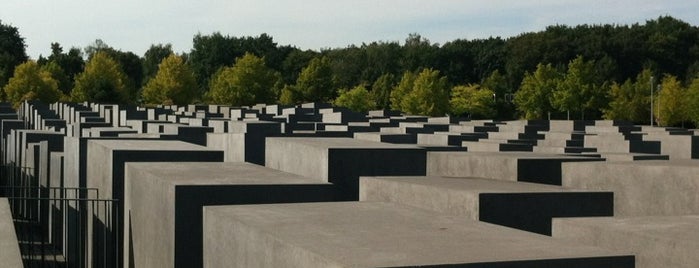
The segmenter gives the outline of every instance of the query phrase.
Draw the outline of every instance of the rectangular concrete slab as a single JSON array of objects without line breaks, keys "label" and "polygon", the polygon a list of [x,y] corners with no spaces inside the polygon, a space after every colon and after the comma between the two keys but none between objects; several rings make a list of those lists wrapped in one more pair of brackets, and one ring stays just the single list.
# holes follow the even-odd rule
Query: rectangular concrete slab
[{"label": "rectangular concrete slab", "polygon": [[18,242],[16,235],[10,207],[7,198],[0,198],[0,262],[2,267],[15,268],[24,268]]},{"label": "rectangular concrete slab", "polygon": [[604,161],[603,159],[583,156],[571,156],[559,154],[548,154],[517,152],[429,152],[427,159],[427,176],[465,177],[476,177],[502,180],[531,182],[556,185],[561,185],[561,163],[570,162]]},{"label": "rectangular concrete slab", "polygon": [[630,250],[636,257],[636,267],[642,268],[661,267],[699,267],[699,220],[699,216],[656,216],[644,217],[584,218],[554,219],[553,232],[554,237],[587,245],[592,245],[612,249]]},{"label": "rectangular concrete slab", "polygon": [[562,182],[563,186],[584,189],[610,191],[614,191],[615,215],[620,216],[682,215],[699,214],[699,160],[649,160],[647,161],[621,162],[610,162],[564,163],[562,169]]},{"label": "rectangular concrete slab", "polygon": [[464,216],[469,219],[482,221],[546,235],[551,235],[551,219],[555,217],[613,216],[613,192],[601,192],[583,191],[548,185],[477,178],[455,178],[428,176],[426,177],[360,177],[360,201],[375,201],[390,202],[448,214]]},{"label": "rectangular concrete slab", "polygon": [[399,267],[460,265],[459,267],[601,267],[633,267],[633,257],[620,253],[587,246],[581,246],[530,233],[457,217],[382,202],[341,202],[337,203],[317,203],[204,207],[204,255],[205,267]]},{"label": "rectangular concrete slab", "polygon": [[[223,162],[223,152],[181,141],[155,140],[134,140],[114,139],[112,140],[89,140],[87,146],[87,160],[86,183],[88,188],[97,188],[101,199],[117,199],[120,205],[118,216],[112,219],[99,219],[100,223],[105,224],[111,222],[110,226],[119,226],[115,232],[120,242],[127,243],[123,230],[128,224],[126,214],[127,208],[131,207],[130,200],[125,196],[124,176],[125,162],[156,162],[160,161],[179,162]],[[117,252],[126,256],[122,247]],[[125,259],[123,263],[130,263]]]},{"label": "rectangular concrete slab", "polygon": [[129,208],[133,261],[136,267],[202,267],[202,207],[206,205],[283,203],[335,201],[335,190],[331,184],[249,163],[225,163],[195,162],[179,163],[162,162],[152,163],[126,163],[126,194],[134,205]]},{"label": "rectangular concrete slab", "polygon": [[312,178],[317,178],[322,181],[328,181],[338,186],[348,200],[358,200],[358,176],[382,176],[425,175],[426,150],[414,145],[392,144],[361,140],[350,138],[286,138],[266,138],[265,166],[276,169]]}]

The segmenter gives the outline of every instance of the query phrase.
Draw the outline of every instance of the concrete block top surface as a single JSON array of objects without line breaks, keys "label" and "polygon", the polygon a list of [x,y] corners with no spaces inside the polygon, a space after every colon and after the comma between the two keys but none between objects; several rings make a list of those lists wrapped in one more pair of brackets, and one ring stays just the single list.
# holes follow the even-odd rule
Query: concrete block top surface
[{"label": "concrete block top surface", "polygon": [[441,188],[445,191],[473,192],[476,193],[529,193],[562,192],[587,192],[592,190],[580,190],[536,183],[517,182],[479,178],[460,177],[456,178],[452,177],[430,176],[403,176],[399,177],[362,177],[362,180],[372,180],[376,179],[385,181],[409,184],[415,186],[423,186],[435,188]]},{"label": "concrete block top surface", "polygon": [[387,267],[490,262],[612,256],[620,255],[599,248],[570,244],[544,236],[465,219],[457,216],[449,216],[383,202],[335,202],[326,203],[284,204],[205,207],[205,219],[232,225],[240,224],[286,244],[343,267]]},{"label": "concrete block top surface", "polygon": [[126,169],[130,172],[136,172],[140,175],[139,179],[146,178],[151,179],[155,179],[172,184],[203,185],[221,184],[242,185],[294,184],[325,184],[317,180],[245,162],[180,162],[176,163],[170,162],[157,162],[139,163],[134,162],[126,164]]},{"label": "concrete block top surface", "polygon": [[526,159],[554,159],[577,160],[590,160],[595,158],[587,156],[581,156],[561,154],[535,153],[529,152],[429,152],[428,155],[433,155],[433,154],[450,157],[487,157],[505,158]]},{"label": "concrete block top surface", "polygon": [[678,246],[682,244],[689,245],[694,249],[699,250],[699,215],[688,215],[686,216],[652,216],[630,217],[607,217],[555,219],[556,225],[583,226],[592,229],[599,229],[608,232],[623,233],[636,235],[644,237],[650,241],[674,241]]},{"label": "concrete block top surface", "polygon": [[114,150],[143,151],[216,151],[206,147],[185,142],[172,140],[138,140],[116,139],[107,139],[103,140],[96,139],[92,140],[88,140],[89,144],[99,145]]},{"label": "concrete block top surface", "polygon": [[378,142],[348,138],[319,138],[297,137],[286,137],[282,138],[266,138],[269,140],[275,140],[283,142],[293,143],[317,148],[338,149],[422,149],[419,147],[414,145],[396,144]]},{"label": "concrete block top surface", "polygon": [[675,159],[671,160],[658,160],[636,161],[623,161],[601,162],[597,162],[577,163],[563,164],[566,165],[599,165],[612,166],[620,168],[631,168],[654,167],[666,167],[670,168],[693,169],[699,169],[699,160],[687,159]]}]

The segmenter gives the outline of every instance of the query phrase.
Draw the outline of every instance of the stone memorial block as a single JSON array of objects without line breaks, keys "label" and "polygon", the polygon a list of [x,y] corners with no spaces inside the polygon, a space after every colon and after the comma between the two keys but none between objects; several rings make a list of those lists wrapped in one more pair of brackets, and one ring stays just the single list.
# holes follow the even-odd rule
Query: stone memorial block
[{"label": "stone memorial block", "polygon": [[634,257],[625,252],[580,245],[514,229],[389,203],[373,202],[337,202],[332,203],[279,204],[234,206],[210,206],[204,208],[204,267],[634,267]]},{"label": "stone memorial block", "polygon": [[475,178],[429,177],[360,177],[360,201],[374,201],[391,202],[452,215],[458,215],[473,220],[496,224],[546,235],[551,235],[551,220],[555,217],[613,216],[613,193],[566,189],[558,186]]},{"label": "stone memorial block", "polygon": [[564,240],[583,245],[592,245],[613,250],[623,250],[628,251],[635,255],[636,261],[636,267],[642,268],[661,267],[699,267],[699,242],[699,216],[694,215],[688,216],[611,217],[595,218],[582,218],[554,219],[553,236]]},{"label": "stone memorial block", "polygon": [[136,267],[202,267],[202,208],[206,205],[222,205],[335,201],[334,185],[249,163],[127,163],[125,179],[127,195],[131,201],[132,206],[127,209],[127,221],[131,230],[129,238],[132,244],[133,259]]},{"label": "stone memorial block", "polygon": [[426,150],[416,146],[383,143],[359,140],[350,138],[267,138],[265,164],[268,167],[330,182],[338,186],[346,200],[358,200],[358,177],[363,176],[378,176],[425,175]]},{"label": "stone memorial block", "polygon": [[603,159],[593,157],[515,152],[501,152],[497,153],[487,152],[472,152],[467,152],[429,152],[427,159],[427,175],[432,176],[463,177],[478,177],[491,179],[539,183],[555,185],[561,185],[561,164],[565,162],[603,161]]}]

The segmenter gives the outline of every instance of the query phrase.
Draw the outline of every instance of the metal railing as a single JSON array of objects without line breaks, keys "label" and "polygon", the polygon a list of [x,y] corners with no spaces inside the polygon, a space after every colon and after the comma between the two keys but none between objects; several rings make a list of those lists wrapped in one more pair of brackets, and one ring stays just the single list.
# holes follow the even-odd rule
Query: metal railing
[{"label": "metal railing", "polygon": [[114,199],[100,199],[98,189],[92,188],[64,187],[43,187],[31,168],[5,165],[0,172],[0,196],[8,198],[12,213],[20,249],[25,267],[120,267],[118,247],[120,241],[117,232],[119,228],[119,201]]}]

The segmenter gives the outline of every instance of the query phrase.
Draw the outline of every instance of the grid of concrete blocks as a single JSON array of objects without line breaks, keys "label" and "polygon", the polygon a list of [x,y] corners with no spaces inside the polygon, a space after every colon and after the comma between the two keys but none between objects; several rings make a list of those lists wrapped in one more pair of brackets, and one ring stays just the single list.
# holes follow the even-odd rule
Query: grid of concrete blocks
[{"label": "grid of concrete blocks", "polygon": [[[26,102],[15,111],[8,104],[0,107],[2,155],[3,166],[14,173],[3,172],[2,184],[35,186],[45,191],[24,191],[9,186],[0,202],[0,260],[4,267],[20,267],[27,256],[14,232],[12,220],[17,202],[38,195],[38,201],[25,203],[23,210],[37,206],[39,238],[52,245],[54,258],[68,267],[575,267],[699,267],[699,201],[699,148],[699,137],[693,130],[642,126],[616,121],[519,121],[463,120],[451,117],[408,116],[389,111],[372,111],[365,115],[315,102],[296,106],[260,105],[242,108],[216,105],[161,106],[149,108],[89,103],[54,103]],[[83,200],[109,200],[111,205],[103,210],[78,208]],[[73,221],[67,215],[79,210],[84,215]]]}]

